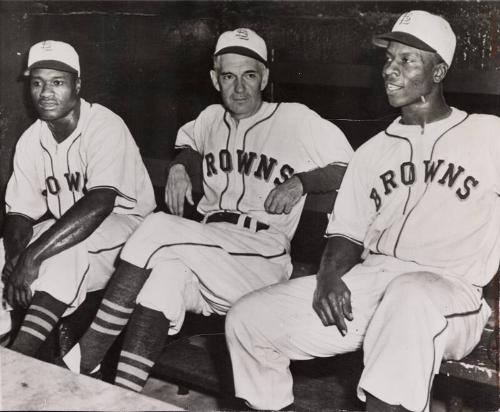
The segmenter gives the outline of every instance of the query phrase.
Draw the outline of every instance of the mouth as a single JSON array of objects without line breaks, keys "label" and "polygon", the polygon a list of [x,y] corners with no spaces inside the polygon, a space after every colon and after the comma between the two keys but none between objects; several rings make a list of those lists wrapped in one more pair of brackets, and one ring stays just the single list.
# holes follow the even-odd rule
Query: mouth
[{"label": "mouth", "polygon": [[53,101],[40,101],[38,104],[38,106],[44,110],[49,110],[53,109],[57,106],[57,102]]},{"label": "mouth", "polygon": [[403,86],[391,83],[386,83],[385,85],[386,93],[388,94],[392,94],[397,92],[398,91],[403,89]]}]

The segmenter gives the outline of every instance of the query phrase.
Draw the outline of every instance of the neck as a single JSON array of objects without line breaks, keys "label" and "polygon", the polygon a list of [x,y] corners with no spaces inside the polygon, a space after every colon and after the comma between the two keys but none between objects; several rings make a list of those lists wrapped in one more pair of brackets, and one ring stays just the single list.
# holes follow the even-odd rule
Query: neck
[{"label": "neck", "polygon": [[447,117],[451,114],[451,109],[446,102],[442,94],[441,93],[434,95],[422,96],[420,101],[402,108],[402,118],[401,123],[409,125],[420,125],[423,129],[426,124],[441,120]]},{"label": "neck", "polygon": [[70,136],[76,128],[80,117],[80,99],[72,110],[65,116],[61,118],[54,120],[50,120],[46,121],[47,125],[53,136],[55,140],[59,143],[63,142],[66,138]]}]

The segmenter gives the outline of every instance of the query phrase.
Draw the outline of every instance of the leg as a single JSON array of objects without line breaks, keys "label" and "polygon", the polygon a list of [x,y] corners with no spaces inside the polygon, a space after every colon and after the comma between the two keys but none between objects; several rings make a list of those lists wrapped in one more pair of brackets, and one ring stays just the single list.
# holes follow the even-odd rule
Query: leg
[{"label": "leg", "polygon": [[363,400],[365,391],[387,404],[400,405],[409,410],[420,411],[428,408],[431,387],[434,374],[438,372],[443,357],[459,359],[471,351],[478,341],[489,314],[488,308],[482,306],[480,290],[457,278],[446,277],[427,272],[415,272],[402,275],[393,280],[387,288],[386,292],[369,325],[364,343],[364,358],[365,368],[361,377],[358,389],[359,398]]},{"label": "leg", "polygon": [[[96,316],[90,327],[78,343],[63,359],[74,372],[90,373],[101,363],[108,350],[126,325],[135,305],[135,299],[151,271],[137,267],[125,261],[120,262],[110,281],[104,297]],[[80,351],[80,357],[76,354]]]},{"label": "leg", "polygon": [[259,409],[280,409],[293,402],[292,377],[289,368],[290,360],[308,359],[314,357],[326,357],[353,351],[360,348],[366,327],[385,284],[380,278],[389,275],[376,273],[371,268],[365,269],[359,264],[344,278],[351,291],[354,320],[348,324],[348,333],[344,338],[335,326],[324,327],[312,307],[313,294],[316,286],[316,276],[311,276],[295,279],[259,290],[240,299],[229,312],[226,321],[226,337],[232,362],[236,396],[245,399],[251,407]]}]

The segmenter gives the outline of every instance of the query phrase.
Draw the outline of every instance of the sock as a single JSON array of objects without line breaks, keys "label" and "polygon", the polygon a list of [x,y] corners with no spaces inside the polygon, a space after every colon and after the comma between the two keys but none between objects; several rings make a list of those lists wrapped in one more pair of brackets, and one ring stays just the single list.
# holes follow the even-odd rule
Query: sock
[{"label": "sock", "polygon": [[95,318],[91,325],[79,342],[81,354],[81,364],[80,369],[82,373],[88,373],[95,369],[102,361],[107,352],[117,337],[126,325],[133,311],[135,304],[135,300],[142,287],[150,274],[151,270],[142,269],[125,261],[120,261],[118,266],[110,281],[105,294]]},{"label": "sock", "polygon": [[31,303],[21,324],[20,329],[11,347],[11,349],[29,356],[35,356],[43,342],[44,342],[65,311],[68,305],[56,299],[45,292],[36,291],[34,295]]},{"label": "sock", "polygon": [[163,313],[138,304],[132,316],[127,329],[122,351],[121,352],[115,380],[115,384],[135,391],[140,392],[144,386],[151,370],[158,357],[163,349],[168,336],[168,332],[170,323]]}]

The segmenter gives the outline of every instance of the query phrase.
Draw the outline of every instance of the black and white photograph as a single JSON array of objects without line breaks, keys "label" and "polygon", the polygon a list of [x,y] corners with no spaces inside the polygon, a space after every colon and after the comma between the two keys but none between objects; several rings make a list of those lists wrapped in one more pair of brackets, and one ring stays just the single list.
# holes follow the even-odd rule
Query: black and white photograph
[{"label": "black and white photograph", "polygon": [[200,0],[0,0],[0,411],[126,411],[491,412],[500,411],[500,1],[464,0]]}]

